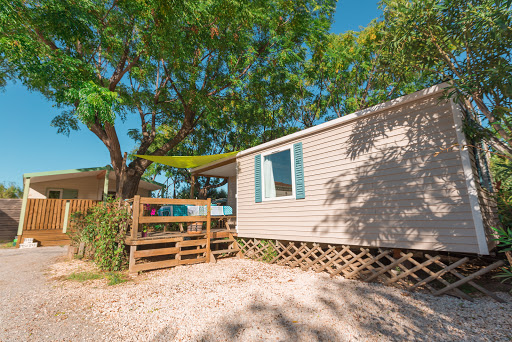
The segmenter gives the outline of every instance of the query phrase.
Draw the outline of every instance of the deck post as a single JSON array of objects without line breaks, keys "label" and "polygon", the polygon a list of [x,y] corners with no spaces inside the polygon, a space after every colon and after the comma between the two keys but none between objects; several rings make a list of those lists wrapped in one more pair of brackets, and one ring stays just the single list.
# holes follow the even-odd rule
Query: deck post
[{"label": "deck post", "polygon": [[24,188],[23,197],[20,215],[17,234],[17,245],[18,247],[21,242],[21,238],[23,233],[24,224],[25,220],[26,209],[28,198],[30,186],[30,182],[31,178],[26,178],[24,182]]},{"label": "deck post", "polygon": [[132,245],[131,247],[130,245],[129,265],[129,273],[132,274],[136,272],[134,272],[135,260],[135,252],[137,251],[137,247],[136,245]]},{"label": "deck post", "polygon": [[132,226],[131,237],[134,241],[137,237],[139,225],[140,204],[140,195],[135,195],[134,198],[132,209],[132,217],[133,215]]},{"label": "deck post", "polygon": [[210,240],[211,220],[211,198],[207,198],[207,219],[206,223],[207,227],[206,226],[207,231],[206,252],[206,262],[209,263],[210,261],[210,255],[211,251],[210,244]]},{"label": "deck post", "polygon": [[66,233],[68,225],[69,218],[70,206],[70,202],[68,199],[65,204],[65,209],[63,225],[63,233]]}]

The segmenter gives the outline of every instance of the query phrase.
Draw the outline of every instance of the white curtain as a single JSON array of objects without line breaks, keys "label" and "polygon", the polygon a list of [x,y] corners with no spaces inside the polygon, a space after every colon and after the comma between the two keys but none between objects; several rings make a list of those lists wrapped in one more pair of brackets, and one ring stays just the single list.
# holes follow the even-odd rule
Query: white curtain
[{"label": "white curtain", "polygon": [[276,197],[276,191],[273,172],[272,161],[267,158],[264,158],[263,168],[264,176],[264,193],[266,198],[271,198]]}]

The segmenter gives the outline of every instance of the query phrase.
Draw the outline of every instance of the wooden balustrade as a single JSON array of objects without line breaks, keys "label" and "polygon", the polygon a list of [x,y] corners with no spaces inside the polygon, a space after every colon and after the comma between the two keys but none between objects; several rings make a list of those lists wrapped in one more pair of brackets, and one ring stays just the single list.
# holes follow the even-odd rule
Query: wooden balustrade
[{"label": "wooden balustrade", "polygon": [[[27,199],[27,205],[25,215],[24,226],[23,231],[62,229],[69,223],[71,215],[72,214],[79,211],[85,212],[100,201],[83,199]],[[66,215],[66,203],[69,202],[69,206],[68,215]]]},{"label": "wooden balustrade", "polygon": [[[211,230],[211,200],[146,198],[145,197],[135,196],[133,200],[132,211],[132,229],[125,243],[130,246],[129,270],[131,273],[181,265],[215,261],[215,255],[219,256],[232,255],[239,252],[234,237],[235,233],[224,229]],[[162,232],[143,237],[139,232],[142,224],[192,223],[194,222],[206,222],[206,232],[189,233],[183,232]],[[206,206],[206,216],[167,216],[145,215],[145,205],[151,205],[156,211],[156,206],[173,205],[185,205]],[[213,253],[211,249],[212,243],[215,247]]]}]

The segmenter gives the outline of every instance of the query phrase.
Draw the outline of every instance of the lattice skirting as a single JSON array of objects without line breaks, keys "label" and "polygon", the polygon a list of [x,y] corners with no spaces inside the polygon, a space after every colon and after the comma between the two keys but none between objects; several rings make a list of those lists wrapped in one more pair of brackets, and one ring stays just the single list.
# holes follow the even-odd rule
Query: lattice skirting
[{"label": "lattice skirting", "polygon": [[501,259],[470,274],[466,271],[462,272],[462,267],[470,261],[469,257],[456,257],[450,256],[448,262],[440,255],[434,255],[435,252],[423,254],[419,256],[413,252],[388,249],[355,248],[350,246],[273,240],[262,240],[254,238],[238,238],[237,242],[241,251],[246,258],[292,267],[299,267],[304,270],[312,269],[317,272],[328,272],[332,276],[341,275],[349,279],[358,279],[364,281],[378,281],[388,285],[397,285],[412,291],[422,288],[428,290],[435,295],[450,294],[473,302],[473,298],[462,290],[469,285],[475,289],[499,302],[505,302],[502,298],[475,283],[474,279],[505,264]]}]

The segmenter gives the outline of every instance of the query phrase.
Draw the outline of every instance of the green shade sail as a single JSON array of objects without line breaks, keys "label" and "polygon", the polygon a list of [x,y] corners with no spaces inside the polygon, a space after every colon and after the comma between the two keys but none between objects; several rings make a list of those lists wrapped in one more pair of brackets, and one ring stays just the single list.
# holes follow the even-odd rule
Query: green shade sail
[{"label": "green shade sail", "polygon": [[162,164],[178,168],[185,168],[187,169],[199,167],[208,164],[217,160],[229,157],[236,155],[238,151],[231,152],[222,154],[199,156],[162,156],[140,155],[134,155],[137,157],[145,159]]}]

